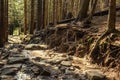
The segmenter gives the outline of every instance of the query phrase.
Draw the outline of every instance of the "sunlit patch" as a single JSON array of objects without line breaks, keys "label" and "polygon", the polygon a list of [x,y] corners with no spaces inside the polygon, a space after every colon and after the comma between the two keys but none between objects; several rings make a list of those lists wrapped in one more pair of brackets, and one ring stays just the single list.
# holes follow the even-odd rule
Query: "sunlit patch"
[{"label": "sunlit patch", "polygon": [[28,75],[22,72],[18,72],[16,76],[14,77],[18,80],[31,80],[31,79],[30,75]]}]

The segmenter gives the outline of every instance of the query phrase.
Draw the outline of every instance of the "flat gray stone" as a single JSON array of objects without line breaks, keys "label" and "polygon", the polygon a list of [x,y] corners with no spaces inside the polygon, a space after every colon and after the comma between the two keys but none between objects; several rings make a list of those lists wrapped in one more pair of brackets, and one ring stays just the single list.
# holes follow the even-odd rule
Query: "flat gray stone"
[{"label": "flat gray stone", "polygon": [[8,60],[8,64],[21,63],[25,62],[25,61],[29,59],[25,57],[9,57]]},{"label": "flat gray stone", "polygon": [[68,69],[66,69],[65,72],[66,75],[74,74],[72,73],[74,72]]},{"label": "flat gray stone", "polygon": [[47,46],[46,45],[34,44],[29,44],[25,46],[25,49],[28,50],[42,50],[47,49]]},{"label": "flat gray stone", "polygon": [[16,80],[13,76],[3,75],[1,77],[0,75],[0,80]]},{"label": "flat gray stone", "polygon": [[53,60],[49,61],[46,61],[52,64],[60,64],[62,62],[62,58],[61,61],[59,58],[58,60],[54,60],[53,62]]},{"label": "flat gray stone", "polygon": [[24,55],[20,54],[16,54],[18,53],[14,54],[11,54],[10,57],[24,57]]},{"label": "flat gray stone", "polygon": [[22,66],[22,64],[15,64],[11,65],[4,65],[3,68],[21,68]]},{"label": "flat gray stone", "polygon": [[5,68],[1,70],[1,75],[15,75],[18,70],[17,68]]},{"label": "flat gray stone", "polygon": [[58,75],[62,72],[59,70],[59,67],[55,67],[54,65],[54,68],[50,68],[49,71],[51,74],[52,75]]},{"label": "flat gray stone", "polygon": [[104,73],[99,70],[95,69],[90,69],[92,70],[86,70],[85,74],[86,72],[86,77],[91,80],[105,80],[106,76],[105,77]]},{"label": "flat gray stone", "polygon": [[1,74],[4,75],[11,75],[16,73],[16,71],[20,70],[20,69],[22,66],[22,64],[16,64],[12,65],[7,65],[3,66],[3,68],[1,70]]},{"label": "flat gray stone", "polygon": [[62,60],[61,65],[65,66],[69,66],[68,67],[72,65],[72,62],[70,61],[63,61]]}]

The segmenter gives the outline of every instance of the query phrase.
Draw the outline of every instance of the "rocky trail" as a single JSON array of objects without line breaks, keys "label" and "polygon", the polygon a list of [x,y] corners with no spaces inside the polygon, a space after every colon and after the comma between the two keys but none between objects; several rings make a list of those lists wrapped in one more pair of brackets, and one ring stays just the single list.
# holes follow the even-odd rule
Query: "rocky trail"
[{"label": "rocky trail", "polygon": [[0,49],[0,80],[105,80],[106,76],[101,70],[101,69],[96,67],[95,65],[91,65],[86,59],[76,57],[67,55],[66,53],[59,53],[55,52],[51,49],[47,49],[47,47],[46,45],[36,44],[30,44],[26,45],[22,44],[10,44],[6,45],[6,48],[2,49]]},{"label": "rocky trail", "polygon": [[[0,50],[0,80],[108,80],[107,78],[108,74],[105,73],[101,68],[96,65],[90,64],[91,63],[84,58],[80,58],[73,56],[68,55],[65,53],[58,53],[52,50],[53,49],[48,49],[47,45],[35,44],[30,44],[24,45],[26,44],[21,44],[15,43],[17,44],[7,44],[5,48],[1,49]],[[11,41],[16,41],[16,38],[12,38],[13,40]]]}]

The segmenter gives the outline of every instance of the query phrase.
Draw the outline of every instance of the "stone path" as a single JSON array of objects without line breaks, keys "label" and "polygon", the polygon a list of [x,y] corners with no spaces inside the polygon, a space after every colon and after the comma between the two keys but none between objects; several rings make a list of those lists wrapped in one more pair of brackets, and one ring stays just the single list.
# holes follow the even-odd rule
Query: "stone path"
[{"label": "stone path", "polygon": [[46,45],[34,44],[30,44],[26,45],[22,44],[9,44],[9,45],[5,47],[7,47],[7,49],[1,49],[0,52],[0,80],[106,80],[105,78],[106,76],[100,70],[100,69],[95,68],[93,65],[89,64],[89,62],[87,60],[71,56],[70,56],[65,53],[57,53],[52,50],[47,49],[47,47]]}]

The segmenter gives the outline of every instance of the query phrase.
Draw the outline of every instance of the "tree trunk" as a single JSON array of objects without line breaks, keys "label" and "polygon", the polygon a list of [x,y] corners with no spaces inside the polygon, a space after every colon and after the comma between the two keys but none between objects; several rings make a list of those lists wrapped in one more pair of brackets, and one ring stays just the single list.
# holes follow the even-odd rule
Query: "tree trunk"
[{"label": "tree trunk", "polygon": [[34,24],[34,0],[31,0],[31,23],[30,30],[30,34],[33,34],[35,28],[33,27],[35,27]]},{"label": "tree trunk", "polygon": [[5,9],[6,15],[6,19],[5,17],[6,24],[5,22],[6,26],[6,36],[5,34],[6,38],[6,42],[8,42],[8,33],[9,35],[8,30],[8,0],[6,0],[5,4],[6,8],[5,6],[6,11]]},{"label": "tree trunk", "polygon": [[110,0],[110,4],[108,5],[110,5],[109,9],[108,22],[107,27],[108,25],[108,31],[112,32],[113,31],[115,30],[115,26],[116,18],[116,0]]},{"label": "tree trunk", "polygon": [[62,15],[63,13],[63,18],[61,19],[65,19],[65,18],[67,14],[67,0],[64,0],[63,3],[63,9],[62,13],[63,11]]},{"label": "tree trunk", "polygon": [[56,11],[56,0],[53,0],[53,22],[55,26],[57,21],[56,20],[56,14],[57,16]]},{"label": "tree trunk", "polygon": [[5,18],[4,14],[5,10],[4,12],[5,9],[4,0],[0,0],[0,47],[3,47],[5,43],[6,39],[5,40],[6,35],[6,31],[5,28],[6,30],[4,23],[5,21],[4,16]]},{"label": "tree trunk", "polygon": [[86,23],[87,22],[91,22],[92,17],[95,11],[97,3],[98,0],[91,0],[92,3],[90,12],[88,16],[84,22]]},{"label": "tree trunk", "polygon": [[80,8],[79,13],[77,17],[76,22],[78,21],[82,21],[83,19],[87,17],[88,10],[89,8],[89,4],[90,0],[81,0],[80,6],[81,4]]},{"label": "tree trunk", "polygon": [[27,32],[27,0],[24,0],[24,33],[26,36]]},{"label": "tree trunk", "polygon": [[43,21],[42,23],[43,19],[43,9],[42,4],[43,6],[43,0],[38,0],[37,9],[37,30],[40,30],[42,28],[43,24]]}]

